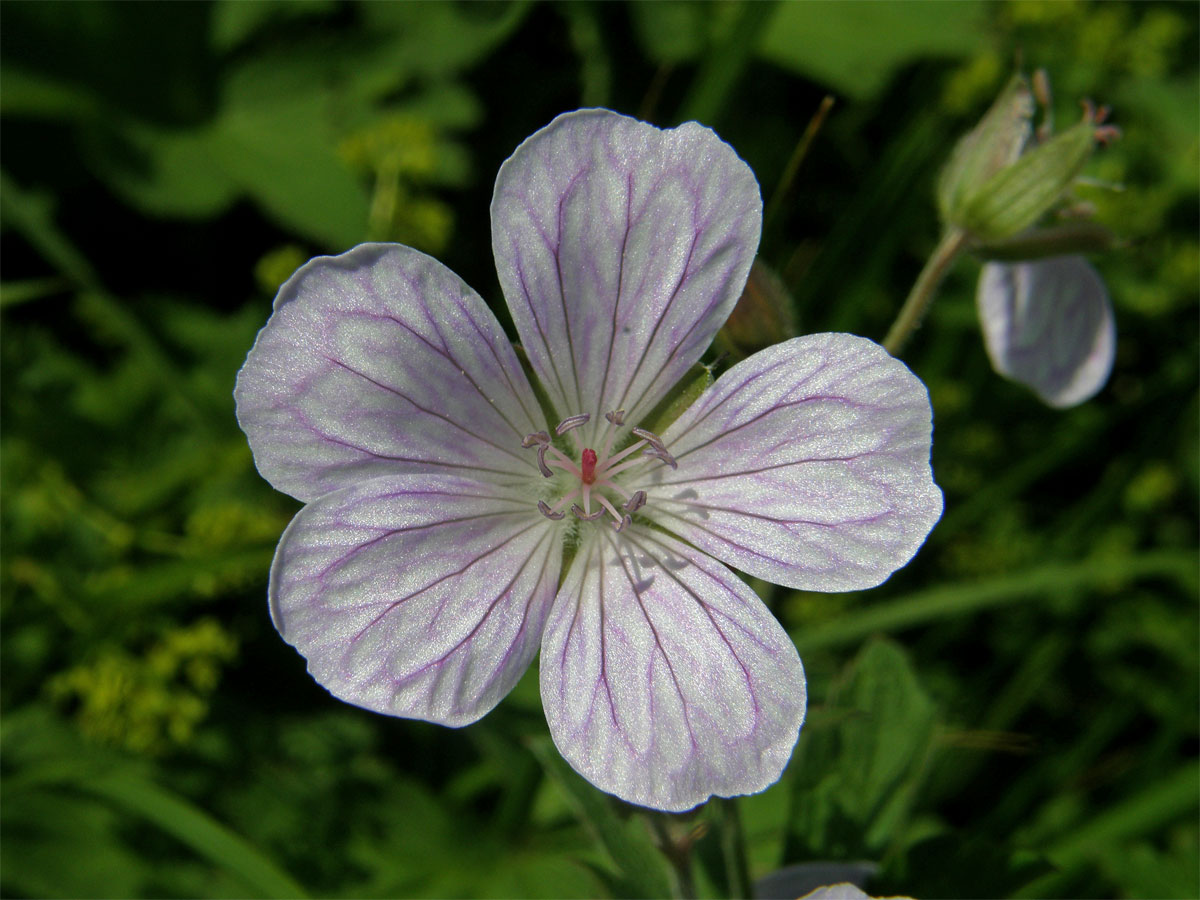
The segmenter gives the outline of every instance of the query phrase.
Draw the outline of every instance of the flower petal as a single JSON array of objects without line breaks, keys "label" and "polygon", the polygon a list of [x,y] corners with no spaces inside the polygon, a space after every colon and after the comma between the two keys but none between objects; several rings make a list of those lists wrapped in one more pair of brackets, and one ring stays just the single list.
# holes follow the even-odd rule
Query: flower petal
[{"label": "flower petal", "polygon": [[977,305],[987,351],[996,372],[1030,387],[1049,407],[1064,408],[1080,404],[1098,392],[1109,378],[1115,352],[1115,320],[1103,280],[1085,259],[1076,255],[1013,264],[989,263],[983,267],[977,292]]},{"label": "flower petal", "polygon": [[674,812],[690,809],[712,795],[732,796],[761,791],[779,778],[792,752],[804,717],[806,698],[804,673],[793,643],[756,595],[724,566],[668,536],[635,525],[620,534],[596,527],[581,545],[553,607],[543,641],[540,678],[543,703],[554,741],[567,761],[596,786],[629,802]]},{"label": "flower petal", "polygon": [[761,201],[757,183],[749,167],[709,129],[692,122],[667,131],[604,110],[585,110],[563,115],[522,143],[498,173],[492,209],[493,245],[500,281],[517,329],[532,364],[560,415],[591,413],[592,424],[578,435],[586,442],[595,434],[602,412],[624,407],[636,423],[703,353],[730,312],[745,283],[761,232]]},{"label": "flower petal", "polygon": [[525,501],[469,479],[437,475],[404,475],[373,480],[325,495],[302,509],[281,539],[272,568],[270,586],[271,615],[277,629],[307,660],[311,675],[339,699],[379,712],[459,726],[479,719],[510,691],[537,652],[545,619],[557,587],[562,547],[554,527]]},{"label": "flower petal", "polygon": [[541,428],[534,394],[498,322],[479,297],[451,271],[428,256],[401,245],[365,244],[337,257],[318,257],[299,269],[278,292],[273,313],[239,373],[235,394],[239,424],[247,434],[259,471],[278,489],[306,501],[362,479],[408,471],[478,472],[498,478],[537,477],[534,460],[519,446],[523,436]]},{"label": "flower petal", "polygon": [[846,334],[819,334],[796,338],[757,353],[727,371],[661,437],[679,468],[658,467],[646,477],[647,503],[643,511],[663,527],[739,570],[789,587],[823,591],[862,589],[879,584],[913,556],[942,512],[942,494],[933,481],[930,464],[931,410],[926,388],[907,368],[872,341]]}]

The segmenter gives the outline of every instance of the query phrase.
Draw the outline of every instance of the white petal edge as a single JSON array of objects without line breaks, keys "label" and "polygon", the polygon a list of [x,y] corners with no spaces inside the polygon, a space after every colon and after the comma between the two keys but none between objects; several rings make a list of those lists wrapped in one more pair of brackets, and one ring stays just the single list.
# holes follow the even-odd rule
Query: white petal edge
[{"label": "white petal edge", "polygon": [[1116,337],[1114,315],[1105,285],[1096,270],[1081,256],[1067,256],[1014,264],[991,262],[984,265],[978,285],[977,306],[988,355],[995,371],[1032,389],[1048,405],[1059,409],[1075,406],[1094,396],[1106,384],[1114,361]]},{"label": "white petal edge", "polygon": [[555,527],[525,500],[469,479],[435,475],[377,478],[327,495],[302,508],[284,533],[272,566],[269,591],[272,620],[283,638],[307,659],[310,674],[338,699],[381,713],[459,726],[473,722],[492,709],[511,689],[537,653],[543,626],[559,581],[562,541]]},{"label": "white petal edge", "polygon": [[277,488],[305,502],[367,478],[413,471],[436,471],[504,479],[537,479],[535,459],[520,447],[523,436],[545,427],[537,402],[511,346],[494,315],[465,283],[441,263],[413,249],[393,244],[363,244],[339,256],[315,258],[300,268],[279,290],[273,312],[238,375],[235,396],[239,424],[246,433],[260,473]]},{"label": "white petal edge", "polygon": [[819,591],[843,591],[874,587],[913,557],[942,513],[943,501],[930,467],[932,414],[927,391],[915,374],[876,343],[853,335],[832,333],[803,336],[760,351],[727,371],[661,435],[678,468],[657,467],[642,484],[649,494],[643,513],[664,528],[737,569],[787,587]]},{"label": "white petal edge", "polygon": [[553,739],[564,758],[594,785],[631,803],[668,811],[684,811],[714,796],[734,796],[759,792],[778,780],[792,753],[805,714],[806,690],[802,664],[791,640],[754,592],[724,566],[668,536],[633,525],[619,535],[598,527],[585,536],[556,600],[543,639],[540,678],[543,703]]},{"label": "white petal edge", "polygon": [[708,347],[742,291],[760,239],[762,206],[758,185],[749,167],[712,130],[692,122],[667,131],[605,110],[582,110],[562,115],[523,142],[499,170],[491,212],[494,251],[499,278],[523,346],[553,405],[562,416],[589,413],[593,423],[576,433],[584,445],[598,433],[603,412],[623,407],[636,422],[676,383]]}]

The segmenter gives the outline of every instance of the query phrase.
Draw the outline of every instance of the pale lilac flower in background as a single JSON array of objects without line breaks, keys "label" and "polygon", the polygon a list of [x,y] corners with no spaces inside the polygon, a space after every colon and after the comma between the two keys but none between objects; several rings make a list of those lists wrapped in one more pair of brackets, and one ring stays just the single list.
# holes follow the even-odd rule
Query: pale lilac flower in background
[{"label": "pale lilac flower in background", "polygon": [[406,246],[374,244],[308,262],[285,285],[237,380],[236,407],[260,471],[275,487],[306,502],[280,541],[270,578],[270,613],[281,635],[306,657],[311,674],[337,697],[377,712],[462,726],[494,708],[540,652],[541,694],[551,734],[564,758],[595,785],[633,803],[678,812],[708,799],[760,791],[780,777],[806,713],[805,679],[794,644],[757,596],[728,566],[792,588],[845,591],[878,585],[913,556],[942,510],[929,466],[931,415],[926,389],[907,368],[870,341],[844,334],[811,335],[776,345],[732,367],[659,435],[645,418],[699,359],[739,297],[759,242],[762,202],[753,172],[713,132],[692,122],[666,131],[600,109],[563,115],[524,142],[499,171],[491,210],[494,253],[501,286],[528,362],[550,408],[545,412],[498,321],[477,294],[440,263]]},{"label": "pale lilac flower in background", "polygon": [[1115,350],[1115,321],[1105,284],[1090,264],[1081,256],[1063,256],[1012,264],[993,262],[985,264],[978,284],[977,307],[989,357],[996,372],[1029,387],[1049,406],[1063,408],[1078,405],[1096,394],[1106,383],[1112,368]]}]

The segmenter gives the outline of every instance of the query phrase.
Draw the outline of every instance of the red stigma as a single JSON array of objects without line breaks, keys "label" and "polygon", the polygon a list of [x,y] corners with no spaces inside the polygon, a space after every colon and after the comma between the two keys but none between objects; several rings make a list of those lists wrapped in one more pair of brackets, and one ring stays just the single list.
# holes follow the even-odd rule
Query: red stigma
[{"label": "red stigma", "polygon": [[593,484],[595,481],[595,470],[597,462],[597,455],[595,451],[591,449],[585,449],[582,451],[581,470],[581,477],[584,484]]}]

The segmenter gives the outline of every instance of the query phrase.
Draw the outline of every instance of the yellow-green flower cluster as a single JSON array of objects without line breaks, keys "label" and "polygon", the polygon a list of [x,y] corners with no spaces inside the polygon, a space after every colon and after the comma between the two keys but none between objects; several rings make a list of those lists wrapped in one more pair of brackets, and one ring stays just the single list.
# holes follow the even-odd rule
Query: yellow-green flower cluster
[{"label": "yellow-green flower cluster", "polygon": [[61,673],[49,681],[48,692],[53,699],[73,710],[81,731],[90,738],[141,754],[158,755],[189,742],[197,726],[207,716],[210,697],[219,683],[221,669],[237,655],[237,640],[212,619],[203,619],[195,623],[168,631],[142,655],[135,655],[122,648],[107,649],[92,660]]}]

